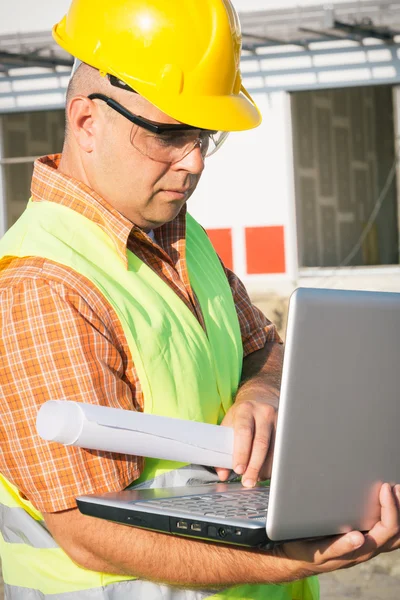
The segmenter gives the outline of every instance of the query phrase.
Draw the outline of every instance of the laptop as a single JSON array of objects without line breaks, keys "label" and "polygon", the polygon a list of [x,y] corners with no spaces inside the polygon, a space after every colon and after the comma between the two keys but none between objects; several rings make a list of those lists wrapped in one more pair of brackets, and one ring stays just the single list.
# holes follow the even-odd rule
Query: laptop
[{"label": "laptop", "polygon": [[239,546],[265,548],[286,541],[345,533],[352,530],[368,531],[380,518],[379,492],[382,482],[400,483],[400,371],[398,358],[400,346],[400,294],[394,293],[298,288],[290,299],[282,384],[273,463],[270,485],[247,489],[238,482],[219,483],[216,475],[209,474],[210,484],[158,489],[129,489],[121,492],[77,497],[78,508],[84,514],[151,530]]}]

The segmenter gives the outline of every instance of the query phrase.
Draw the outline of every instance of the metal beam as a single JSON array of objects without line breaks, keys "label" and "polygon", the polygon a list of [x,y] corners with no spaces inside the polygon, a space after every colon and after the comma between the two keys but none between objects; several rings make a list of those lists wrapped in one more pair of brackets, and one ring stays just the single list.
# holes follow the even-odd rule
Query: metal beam
[{"label": "metal beam", "polygon": [[[5,176],[4,169],[2,165],[0,165],[0,238],[4,235],[7,230],[7,214],[5,184]],[[4,137],[3,120],[0,114],[0,156],[4,156]]]},{"label": "metal beam", "polygon": [[397,85],[400,81],[398,78],[389,79],[379,78],[381,79],[376,79],[356,81],[325,82],[321,83],[320,82],[313,84],[298,84],[300,85],[293,84],[285,86],[266,86],[262,88],[253,88],[247,86],[247,91],[253,96],[260,93],[263,94],[267,94],[284,91],[288,93],[305,92],[319,90],[341,89],[348,88],[383,85]]},{"label": "metal beam", "polygon": [[23,53],[16,53],[0,50],[0,64],[1,64],[9,68],[20,68],[29,66],[36,67],[54,68],[57,66],[68,66],[72,67],[73,63],[73,59],[66,59],[55,57],[45,57]]},{"label": "metal beam", "polygon": [[0,119],[2,114],[16,113],[35,112],[48,111],[61,110],[65,110],[65,102],[58,102],[60,103],[46,104],[47,105],[39,104],[40,105],[19,106],[1,107],[0,112]]},{"label": "metal beam", "polygon": [[[333,9],[337,19],[343,21],[347,19],[349,14],[357,15],[358,18],[368,17],[373,19],[378,16],[380,20],[384,19],[387,25],[391,25],[395,22],[394,17],[400,18],[400,3],[396,0],[352,0],[354,1],[335,3],[331,2],[318,5],[310,5],[293,8],[280,8],[255,11],[250,12],[242,11],[239,14],[243,29],[248,30],[253,27],[258,29],[263,25],[267,26],[271,31],[278,27],[297,27],[300,25],[321,27],[326,29],[328,24],[329,9]],[[297,3],[293,1],[293,6]]]},{"label": "metal beam", "polygon": [[[300,50],[275,53],[272,54],[257,52],[257,59],[276,59],[283,58],[287,59],[307,56],[313,58],[317,56],[337,54],[350,54],[355,52],[366,51],[371,52],[369,51],[383,50],[387,49],[387,46],[383,44],[373,44],[365,47],[355,46],[325,49],[311,50]],[[241,60],[245,62],[254,60],[254,57],[248,56],[243,56]],[[390,48],[399,49],[400,51],[400,44],[395,44]]]},{"label": "metal beam", "polygon": [[368,37],[380,39],[386,42],[393,43],[395,35],[399,35],[399,32],[394,31],[387,27],[383,27],[375,26],[371,20],[363,22],[348,23],[334,19],[334,29],[338,29],[346,32],[352,35],[360,35],[363,37]]},{"label": "metal beam", "polygon": [[8,75],[0,76],[0,83],[12,83],[20,81],[28,81],[33,80],[38,81],[48,79],[53,79],[61,77],[69,77],[70,73],[70,70],[66,71],[58,71],[50,70],[52,71],[25,75],[18,75],[12,76]]},{"label": "metal beam", "polygon": [[[249,80],[259,77],[272,77],[311,74],[318,75],[324,73],[334,72],[338,71],[342,72],[347,71],[357,71],[361,69],[372,69],[376,68],[389,67],[393,66],[393,62],[389,60],[387,61],[357,63],[353,63],[342,65],[340,64],[323,66],[317,67],[313,66],[297,68],[273,70],[261,69],[258,71],[244,73],[244,79]],[[337,86],[340,87],[340,81]],[[394,76],[392,80],[396,80]],[[4,94],[0,94],[1,98]]]},{"label": "metal beam", "polygon": [[0,99],[3,98],[31,96],[57,94],[65,94],[67,87],[57,86],[59,87],[51,88],[26,90],[22,90],[17,92],[4,92],[0,93]]},{"label": "metal beam", "polygon": [[[261,42],[267,42],[268,44],[279,45],[298,45],[304,47],[308,45],[304,42],[297,41],[295,42],[281,39],[265,35],[261,35],[249,33],[243,33],[242,34],[244,38],[249,38],[254,39]],[[246,43],[242,46],[248,46],[251,44]]]},{"label": "metal beam", "polygon": [[311,33],[320,36],[320,39],[315,39],[316,42],[329,40],[330,39],[334,40],[345,41],[346,39],[350,39],[359,43],[363,42],[362,41],[362,37],[354,35],[355,36],[344,36],[337,33],[336,34],[330,31],[329,32],[324,30],[315,29],[306,27],[299,27],[299,31],[307,33]]}]

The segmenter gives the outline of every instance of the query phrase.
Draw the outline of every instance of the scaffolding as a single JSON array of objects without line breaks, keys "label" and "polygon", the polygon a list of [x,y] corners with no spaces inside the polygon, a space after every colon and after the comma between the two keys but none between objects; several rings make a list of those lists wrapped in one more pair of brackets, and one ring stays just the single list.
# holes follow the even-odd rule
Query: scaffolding
[{"label": "scaffolding", "polygon": [[254,53],[260,48],[289,45],[309,49],[315,43],[350,40],[362,46],[368,40],[378,40],[390,45],[396,42],[396,37],[400,35],[400,5],[399,1],[381,0],[360,0],[346,3],[312,6],[298,6],[291,9],[280,9],[241,13],[240,18],[242,26],[244,42],[243,47],[245,52]]}]

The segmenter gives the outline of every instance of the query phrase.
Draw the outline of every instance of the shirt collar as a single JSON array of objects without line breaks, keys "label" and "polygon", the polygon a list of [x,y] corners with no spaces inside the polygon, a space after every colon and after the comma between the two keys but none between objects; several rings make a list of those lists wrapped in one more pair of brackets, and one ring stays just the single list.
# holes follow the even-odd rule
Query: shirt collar
[{"label": "shirt collar", "polygon": [[100,226],[113,242],[120,258],[124,263],[125,267],[128,268],[127,253],[127,248],[129,237],[134,234],[145,239],[149,239],[144,232],[110,205],[98,194],[83,183],[58,171],[61,158],[61,153],[42,157],[35,161],[31,189],[33,201],[49,201],[64,205],[83,215]]}]

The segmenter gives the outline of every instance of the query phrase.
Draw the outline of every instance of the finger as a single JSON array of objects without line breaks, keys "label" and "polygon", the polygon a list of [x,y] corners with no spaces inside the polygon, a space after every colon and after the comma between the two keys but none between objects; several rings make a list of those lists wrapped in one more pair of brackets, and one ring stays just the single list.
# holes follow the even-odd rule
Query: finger
[{"label": "finger", "polygon": [[400,486],[398,483],[395,487],[394,491],[395,493],[395,498],[398,511],[400,514]]},{"label": "finger", "polygon": [[229,469],[221,468],[216,468],[216,471],[221,481],[227,481],[227,480],[229,477],[231,472]]},{"label": "finger", "polygon": [[380,493],[381,513],[381,523],[389,532],[393,532],[393,536],[398,532],[400,524],[400,517],[396,498],[395,485],[393,490],[389,484],[384,484],[381,489]]},{"label": "finger", "polygon": [[368,545],[375,554],[390,551],[399,548],[400,542],[400,518],[399,507],[400,493],[397,491],[400,490],[400,486],[395,486],[393,490],[389,484],[384,484],[381,488],[380,492],[381,514],[381,519],[370,531],[366,536]]},{"label": "finger", "polygon": [[237,412],[234,424],[234,446],[233,461],[234,471],[241,476],[246,470],[250,457],[253,443],[253,439],[255,428],[255,423],[251,406],[244,403]]},{"label": "finger", "polygon": [[[397,510],[399,520],[400,518],[400,486],[399,484],[394,487],[394,494]],[[400,531],[399,531],[393,544],[392,549],[399,549],[400,547]]]},{"label": "finger", "polygon": [[343,562],[344,558],[352,556],[354,552],[363,547],[365,540],[364,536],[359,531],[353,531],[349,533],[341,536],[335,536],[309,541],[284,544],[286,556],[295,560],[300,560],[308,564],[322,567],[328,563],[332,562],[336,565],[338,561]]},{"label": "finger", "polygon": [[242,482],[245,487],[253,487],[257,482],[261,473],[261,471],[267,461],[268,452],[270,448],[270,444],[273,430],[273,425],[267,422],[258,420],[256,423],[256,429],[249,464],[243,476]]},{"label": "finger", "polygon": [[381,548],[399,533],[400,523],[399,513],[397,503],[394,494],[390,485],[386,483],[381,486],[379,498],[381,506],[381,519],[369,532],[367,536],[370,541],[376,545],[377,551]]},{"label": "finger", "polygon": [[320,564],[324,564],[331,561],[338,560],[343,560],[343,558],[353,554],[357,550],[361,548],[365,543],[365,539],[362,533],[358,531],[354,531],[347,534],[329,539],[322,543],[318,542],[311,542],[314,546],[314,559]]},{"label": "finger", "polygon": [[261,470],[259,476],[259,481],[265,481],[271,478],[273,458],[275,446],[276,431],[274,426],[272,429],[269,447],[267,457]]},{"label": "finger", "polygon": [[[400,485],[396,485],[394,489],[394,495],[398,514],[398,518],[400,518]],[[399,532],[393,541],[390,550],[396,550],[400,548],[400,532]]]}]

